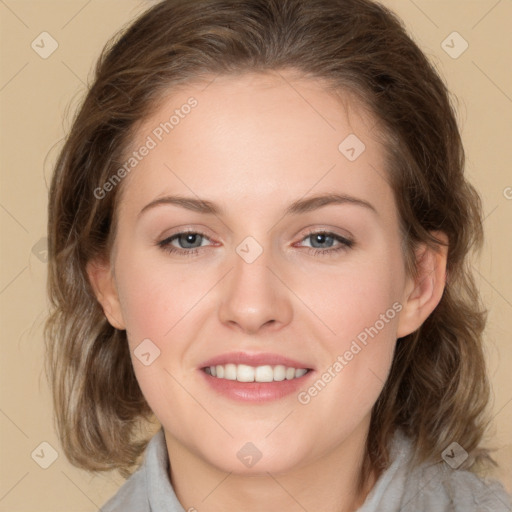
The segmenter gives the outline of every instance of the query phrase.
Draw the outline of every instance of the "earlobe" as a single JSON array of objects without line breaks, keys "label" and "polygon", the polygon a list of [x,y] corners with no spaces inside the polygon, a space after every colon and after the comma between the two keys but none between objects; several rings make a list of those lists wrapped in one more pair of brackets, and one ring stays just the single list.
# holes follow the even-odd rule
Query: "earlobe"
[{"label": "earlobe", "polygon": [[124,330],[125,326],[114,276],[112,270],[111,265],[107,262],[96,260],[87,262],[86,269],[88,277],[97,299],[103,309],[105,315],[112,326],[117,329]]},{"label": "earlobe", "polygon": [[436,251],[424,244],[416,251],[416,259],[418,271],[416,278],[411,276],[407,283],[407,288],[404,293],[403,309],[400,316],[397,332],[397,338],[405,336],[417,330],[434,310],[440,301],[446,284],[446,271],[448,238],[444,232],[435,231],[431,233],[447,245],[439,245]]}]

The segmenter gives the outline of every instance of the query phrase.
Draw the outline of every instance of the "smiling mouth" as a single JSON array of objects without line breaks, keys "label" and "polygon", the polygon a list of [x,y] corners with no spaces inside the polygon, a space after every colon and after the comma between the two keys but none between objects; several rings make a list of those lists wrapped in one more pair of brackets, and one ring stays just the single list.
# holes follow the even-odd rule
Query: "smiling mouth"
[{"label": "smiling mouth", "polygon": [[253,366],[242,364],[229,364],[210,366],[201,369],[207,374],[218,379],[231,380],[241,382],[255,382],[259,383],[274,382],[297,379],[305,375],[311,370],[307,368],[297,368],[280,365],[271,365]]}]

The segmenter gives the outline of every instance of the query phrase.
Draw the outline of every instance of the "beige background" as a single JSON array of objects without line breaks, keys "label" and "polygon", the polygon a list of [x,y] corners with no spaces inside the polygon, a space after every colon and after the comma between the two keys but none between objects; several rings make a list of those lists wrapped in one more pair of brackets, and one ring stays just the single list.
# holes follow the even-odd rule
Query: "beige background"
[{"label": "beige background", "polygon": [[[53,430],[50,397],[42,370],[43,354],[42,328],[46,309],[44,248],[46,228],[47,187],[58,150],[71,123],[71,117],[92,75],[92,68],[101,49],[111,35],[151,4],[147,1],[121,0],[90,0],[46,1],[0,0],[1,42],[0,106],[1,112],[1,160],[2,184],[0,193],[1,253],[0,292],[2,324],[0,389],[0,511],[81,511],[96,511],[118,488],[122,480],[117,474],[94,476],[72,467],[64,457]],[[495,394],[493,409],[495,417],[491,440],[498,449],[496,456],[501,465],[498,475],[512,493],[512,279],[510,269],[512,249],[512,176],[511,165],[512,89],[510,51],[512,47],[512,2],[508,0],[394,0],[386,3],[402,17],[413,37],[432,60],[458,99],[460,124],[467,153],[467,173],[484,199],[486,242],[481,259],[473,263],[482,293],[490,312],[486,338],[490,372]],[[43,32],[48,32],[58,43],[57,51],[44,60],[30,45]],[[442,42],[455,30],[470,46],[455,59],[443,49]],[[461,38],[451,36],[445,44],[453,55],[463,48]],[[50,462],[51,449],[41,442],[49,443],[56,451],[57,459],[45,470],[35,461]]]}]

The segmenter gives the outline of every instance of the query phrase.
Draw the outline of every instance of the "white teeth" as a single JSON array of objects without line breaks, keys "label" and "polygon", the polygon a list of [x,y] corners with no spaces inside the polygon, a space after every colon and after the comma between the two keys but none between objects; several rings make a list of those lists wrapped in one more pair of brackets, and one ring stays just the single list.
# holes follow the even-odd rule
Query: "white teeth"
[{"label": "white teeth", "polygon": [[255,381],[258,382],[272,382],[273,380],[273,369],[270,365],[266,365],[264,366],[260,366],[256,367],[255,372]]},{"label": "white teeth", "polygon": [[278,365],[274,367],[273,372],[273,380],[278,381],[282,381],[285,379],[286,371],[286,367],[282,365]]},{"label": "white teeth", "polygon": [[234,364],[226,364],[224,367],[224,378],[230,380],[236,380],[237,378],[237,366]]},{"label": "white teeth", "polygon": [[207,367],[204,371],[214,377],[230,380],[236,380],[240,382],[267,382],[289,380],[301,377],[309,371],[303,368],[298,369],[281,365],[272,366],[268,365],[264,365],[255,367],[243,364],[229,364],[223,365],[219,365]]},{"label": "white teeth", "polygon": [[255,369],[251,366],[239,364],[237,368],[237,380],[241,382],[253,382],[255,378]]}]

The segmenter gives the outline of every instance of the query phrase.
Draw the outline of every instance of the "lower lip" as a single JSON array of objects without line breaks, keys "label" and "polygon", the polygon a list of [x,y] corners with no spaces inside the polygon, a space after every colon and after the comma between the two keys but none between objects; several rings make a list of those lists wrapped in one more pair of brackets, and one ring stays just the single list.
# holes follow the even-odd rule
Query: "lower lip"
[{"label": "lower lip", "polygon": [[300,389],[305,386],[305,383],[315,371],[311,370],[301,377],[288,380],[267,382],[242,382],[214,377],[208,374],[204,370],[199,370],[209,386],[218,393],[233,400],[256,403],[277,400],[293,393],[297,393]]}]

